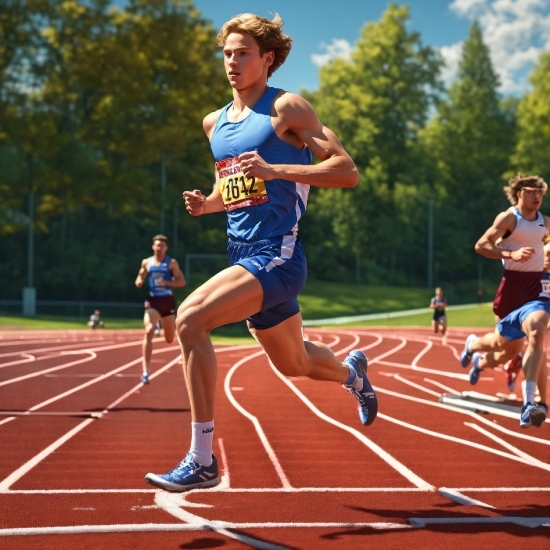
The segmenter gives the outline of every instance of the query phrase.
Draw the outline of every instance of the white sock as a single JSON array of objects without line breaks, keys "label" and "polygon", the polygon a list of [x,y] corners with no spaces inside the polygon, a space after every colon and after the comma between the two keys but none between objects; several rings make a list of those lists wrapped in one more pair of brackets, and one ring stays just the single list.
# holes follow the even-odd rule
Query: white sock
[{"label": "white sock", "polygon": [[530,403],[535,404],[535,395],[537,387],[535,381],[526,381],[522,384],[523,396],[523,403],[525,404]]},{"label": "white sock", "polygon": [[194,461],[204,466],[210,466],[212,462],[213,434],[214,428],[214,421],[201,423],[192,422],[192,435],[190,451],[193,455]]}]

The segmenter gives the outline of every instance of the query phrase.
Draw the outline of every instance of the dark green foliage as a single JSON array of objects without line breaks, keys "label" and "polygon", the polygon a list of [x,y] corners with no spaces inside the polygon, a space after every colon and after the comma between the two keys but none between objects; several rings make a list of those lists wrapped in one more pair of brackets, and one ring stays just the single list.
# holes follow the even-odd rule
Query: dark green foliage
[{"label": "dark green foliage", "polygon": [[[215,43],[215,31],[188,0],[131,0],[124,9],[112,10],[108,0],[7,0],[0,4],[0,277],[1,298],[18,299],[27,283],[28,226],[32,218],[34,241],[34,282],[40,299],[138,301],[145,293],[132,285],[141,260],[150,254],[151,237],[162,229],[170,238],[170,251],[184,267],[185,253],[225,253],[225,218],[223,214],[193,218],[184,211],[181,191],[196,188],[209,192],[213,182],[213,160],[202,126],[203,116],[229,102],[231,95]],[[474,301],[478,280],[484,281],[487,301],[500,277],[500,262],[483,259],[473,252],[476,241],[498,213],[509,206],[501,189],[514,172],[536,173],[550,180],[550,57],[544,53],[530,80],[532,89],[520,99],[499,97],[498,80],[478,23],[473,24],[465,41],[457,79],[446,91],[439,80],[442,61],[436,51],[422,44],[420,35],[409,29],[409,7],[390,4],[379,22],[366,23],[350,60],[336,59],[320,70],[320,89],[303,95],[314,105],[322,121],[338,135],[360,170],[360,184],[353,190],[311,188],[308,212],[300,225],[312,279],[344,283],[425,287],[428,280],[428,204],[433,203],[433,285],[443,285],[451,303]],[[213,264],[200,266],[195,283],[210,274]],[[162,158],[166,169],[166,189],[161,191]],[[29,212],[29,196],[35,201]]]}]

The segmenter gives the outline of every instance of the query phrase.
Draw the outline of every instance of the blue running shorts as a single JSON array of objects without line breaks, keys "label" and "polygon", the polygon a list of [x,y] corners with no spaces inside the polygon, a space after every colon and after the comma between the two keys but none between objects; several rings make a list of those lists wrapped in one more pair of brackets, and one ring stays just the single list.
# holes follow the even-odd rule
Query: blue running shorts
[{"label": "blue running shorts", "polygon": [[304,287],[307,277],[307,265],[300,239],[293,234],[251,242],[240,241],[232,239],[228,241],[228,253],[230,266],[241,265],[258,279],[262,287],[264,296],[262,310],[247,319],[257,330],[272,328],[287,319],[297,314],[300,310],[297,299],[298,295]]},{"label": "blue running shorts", "polygon": [[527,303],[513,311],[501,320],[497,325],[498,332],[505,338],[510,341],[521,339],[526,336],[522,329],[522,324],[527,317],[532,313],[543,310],[550,314],[550,302],[536,300]]}]

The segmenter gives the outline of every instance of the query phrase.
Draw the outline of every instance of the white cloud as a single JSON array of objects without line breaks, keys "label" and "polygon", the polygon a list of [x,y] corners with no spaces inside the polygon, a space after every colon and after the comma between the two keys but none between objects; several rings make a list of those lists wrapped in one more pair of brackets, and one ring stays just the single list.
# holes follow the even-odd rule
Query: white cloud
[{"label": "white cloud", "polygon": [[461,42],[448,46],[444,46],[439,50],[443,58],[445,65],[442,70],[441,75],[444,82],[447,86],[453,81],[458,70],[458,66],[462,50],[462,43]]},{"label": "white cloud", "polygon": [[352,49],[352,45],[347,40],[334,38],[330,44],[322,43],[320,45],[320,49],[326,53],[318,54],[311,54],[311,60],[316,66],[321,67],[325,65],[334,59],[339,58],[350,59]]},{"label": "white cloud", "polygon": [[[526,76],[531,72],[541,52],[550,50],[550,0],[453,0],[448,7],[459,16],[472,20],[477,19],[483,32],[483,40],[490,50],[493,65],[501,80],[501,91],[506,94],[524,93],[528,87]],[[442,48],[441,53],[445,59],[456,54],[455,49],[458,45]],[[451,75],[447,74],[447,81]]]}]

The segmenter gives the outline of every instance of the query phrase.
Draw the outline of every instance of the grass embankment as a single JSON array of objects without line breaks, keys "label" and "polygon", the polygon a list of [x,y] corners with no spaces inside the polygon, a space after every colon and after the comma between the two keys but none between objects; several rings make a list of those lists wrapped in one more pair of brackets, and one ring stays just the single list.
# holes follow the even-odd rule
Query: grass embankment
[{"label": "grass embankment", "polygon": [[[338,317],[407,310],[428,307],[432,292],[422,288],[412,288],[354,285],[309,281],[299,299],[304,319],[326,319]],[[87,319],[75,317],[62,317],[41,315],[31,318],[14,315],[0,315],[0,330],[9,328],[31,329],[89,330],[86,325]],[[493,327],[493,317],[490,304],[481,307],[477,306],[464,310],[448,311],[449,326],[478,327]],[[409,316],[349,323],[348,326],[430,326],[431,312]],[[213,331],[217,342],[233,341],[237,338],[239,344],[243,336],[245,342],[252,342],[250,338],[246,337],[247,332],[242,323]],[[143,326],[141,318],[131,319],[104,318],[107,329],[141,329]]]}]

